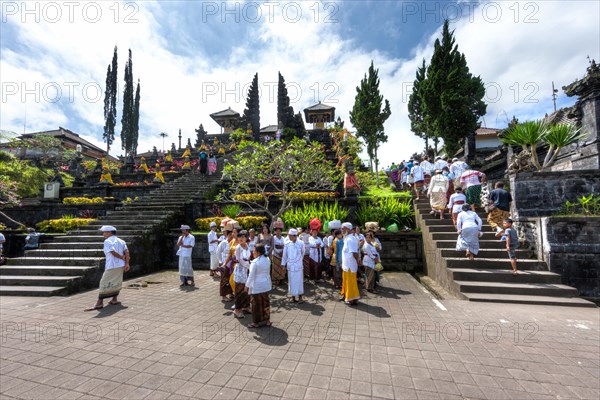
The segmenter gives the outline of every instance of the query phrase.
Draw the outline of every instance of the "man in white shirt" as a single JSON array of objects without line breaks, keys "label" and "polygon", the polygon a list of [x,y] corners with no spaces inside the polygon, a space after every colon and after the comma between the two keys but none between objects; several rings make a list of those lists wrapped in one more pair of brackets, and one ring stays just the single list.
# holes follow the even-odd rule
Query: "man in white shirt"
[{"label": "man in white shirt", "polygon": [[358,267],[361,263],[359,252],[359,248],[358,241],[352,233],[352,224],[346,221],[342,226],[342,230],[344,237],[344,245],[342,251],[342,262],[343,278],[341,295],[346,304],[353,305],[357,304],[360,297],[357,281],[357,275]]},{"label": "man in white shirt", "polygon": [[416,194],[416,200],[420,200],[420,195],[424,190],[424,170],[419,164],[419,162],[415,161],[414,166],[411,171],[411,175],[413,176],[414,180],[414,190]]},{"label": "man in white shirt", "polygon": [[423,158],[422,162],[420,164],[424,171],[424,191],[426,192],[429,186],[429,184],[431,180],[434,168],[434,164],[429,161],[429,158],[426,154]]},{"label": "man in white shirt", "polygon": [[[288,272],[288,277],[289,293],[292,297],[293,302],[304,303],[303,296],[304,292],[303,281],[303,261],[305,250],[304,242],[298,240],[298,230],[293,228],[289,230],[287,237],[289,240],[285,243],[281,263],[282,268]],[[295,300],[297,296],[299,300]]]},{"label": "man in white shirt", "polygon": [[179,257],[179,272],[181,283],[180,287],[188,286],[195,286],[192,264],[192,252],[195,245],[195,240],[194,236],[190,234],[190,227],[187,225],[181,225],[180,229],[182,233],[178,240],[177,245],[179,249],[177,253]]},{"label": "man in white shirt", "polygon": [[208,248],[210,256],[210,276],[212,277],[216,276],[216,271],[219,266],[219,261],[218,261],[216,253],[219,242],[216,231],[217,229],[217,224],[214,222],[210,222],[210,231],[207,238],[208,242]]},{"label": "man in white shirt", "polygon": [[129,271],[130,267],[129,265],[130,255],[126,243],[116,236],[116,228],[112,226],[103,226],[99,229],[105,239],[103,249],[106,258],[105,265],[105,269],[99,285],[99,294],[97,302],[94,306],[84,310],[87,311],[99,310],[104,307],[103,303],[105,298],[113,297],[108,305],[118,305],[122,304],[116,299],[122,287],[123,277],[123,273]]},{"label": "man in white shirt", "polygon": [[441,156],[437,156],[434,165],[434,169],[437,170],[443,170],[443,168],[448,166],[448,164]]},{"label": "man in white shirt", "polygon": [[461,161],[456,157],[452,159],[452,163],[449,169],[454,181],[454,186],[459,186],[460,184],[460,178],[461,176],[467,168],[468,167],[466,163],[463,161]]}]

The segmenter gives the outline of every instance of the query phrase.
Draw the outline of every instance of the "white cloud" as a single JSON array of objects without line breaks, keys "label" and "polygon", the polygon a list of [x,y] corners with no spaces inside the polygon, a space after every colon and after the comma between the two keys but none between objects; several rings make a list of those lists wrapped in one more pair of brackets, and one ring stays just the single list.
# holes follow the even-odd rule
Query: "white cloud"
[{"label": "white cloud", "polygon": [[[320,100],[336,107],[337,113],[349,125],[348,114],[354,102],[355,90],[373,59],[379,71],[381,92],[391,103],[392,115],[385,126],[390,141],[381,147],[380,156],[382,165],[401,160],[422,149],[424,143],[411,132],[407,114],[408,91],[423,57],[429,62],[433,42],[439,35],[439,31],[414,46],[409,59],[393,58],[378,49],[366,51],[357,46],[358,39],[343,37],[341,24],[324,22],[326,11],[321,3],[318,19],[315,13],[315,3],[297,2],[303,13],[298,22],[292,8],[284,17],[281,8],[273,10],[274,22],[269,23],[269,11],[263,8],[261,20],[247,25],[246,36],[240,36],[222,58],[215,60],[211,53],[221,42],[213,42],[214,33],[205,18],[222,18],[218,14],[213,16],[199,15],[191,19],[197,21],[195,28],[180,22],[170,4],[150,2],[134,3],[139,9],[126,9],[122,2],[116,24],[114,4],[103,4],[101,21],[91,23],[75,12],[73,22],[46,23],[21,23],[20,15],[6,17],[18,43],[7,43],[2,39],[2,83],[46,84],[52,82],[96,83],[103,91],[106,71],[115,43],[119,49],[119,82],[122,91],[123,73],[128,48],[132,48],[134,76],[141,80],[141,107],[139,151],[163,147],[159,132],[168,132],[167,142],[176,142],[178,130],[182,129],[184,140],[196,138],[194,130],[201,122],[211,134],[220,129],[209,117],[210,113],[231,107],[241,113],[245,105],[245,89],[257,71],[263,95],[261,99],[261,125],[276,124],[276,97],[270,99],[268,89],[276,90],[277,72],[284,74],[296,113]],[[538,8],[533,16],[524,3],[500,3],[503,17],[493,24],[482,16],[482,6],[474,10],[472,23],[468,17],[452,23],[460,50],[465,53],[472,72],[489,84],[498,85],[503,92],[497,102],[489,104],[485,121],[487,126],[500,126],[515,114],[519,119],[531,118],[551,111],[550,92],[551,80],[560,87],[583,75],[588,54],[598,60],[598,2],[536,2]],[[60,125],[75,131],[102,147],[103,94],[97,102],[86,101],[81,91],[75,90],[73,102],[27,101],[27,131],[53,129]],[[2,102],[0,129],[22,131],[25,106],[17,94]],[[121,110],[119,105],[116,140],[111,153],[121,154],[119,138]],[[382,29],[394,30],[393,22],[397,16],[383,16]],[[515,4],[520,7],[519,23],[515,23],[511,8]],[[180,54],[173,51],[174,45],[193,46]],[[526,24],[521,21],[528,15],[538,19],[538,23]],[[133,12],[136,23],[125,23],[124,18]],[[538,102],[525,104],[526,94]],[[340,14],[345,10],[343,3],[336,3]]]}]

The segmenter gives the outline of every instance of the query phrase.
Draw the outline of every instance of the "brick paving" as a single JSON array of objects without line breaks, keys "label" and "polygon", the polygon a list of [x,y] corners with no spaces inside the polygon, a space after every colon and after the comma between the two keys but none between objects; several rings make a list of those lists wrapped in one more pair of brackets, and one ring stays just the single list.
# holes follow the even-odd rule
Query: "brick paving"
[{"label": "brick paving", "polygon": [[600,395],[600,334],[598,309],[506,304],[472,303],[459,300],[436,300],[408,274],[384,273],[382,293],[362,299],[358,307],[345,306],[327,284],[317,287],[306,285],[308,303],[295,306],[286,300],[283,286],[273,292],[271,306],[272,327],[249,331],[250,315],[243,320],[233,318],[229,304],[220,302],[217,281],[197,271],[197,290],[181,291],[174,270],[148,276],[149,287],[124,289],[120,298],[124,306],[109,306],[98,312],[81,311],[95,302],[96,290],[66,298],[0,297],[0,399],[323,399],[398,398],[421,399],[598,399]]}]

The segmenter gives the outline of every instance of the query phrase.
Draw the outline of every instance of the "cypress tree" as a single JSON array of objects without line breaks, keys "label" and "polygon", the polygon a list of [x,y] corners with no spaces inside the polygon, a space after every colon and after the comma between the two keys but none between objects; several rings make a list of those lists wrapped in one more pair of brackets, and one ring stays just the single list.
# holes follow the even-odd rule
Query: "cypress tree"
[{"label": "cypress tree", "polygon": [[373,61],[372,60],[368,73],[361,81],[360,85],[356,89],[357,93],[353,108],[350,113],[350,121],[357,130],[357,136],[363,139],[367,147],[367,152],[369,156],[372,170],[374,163],[376,176],[376,185],[379,186],[378,162],[377,153],[380,143],[387,143],[387,135],[385,134],[383,124],[388,119],[391,114],[390,105],[388,100],[384,100],[379,90],[379,85],[378,70],[374,69]]},{"label": "cypress tree", "polygon": [[425,140],[425,148],[428,149],[429,145],[428,146],[429,135],[424,123],[423,96],[423,88],[425,81],[427,66],[424,59],[421,67],[417,69],[416,76],[413,86],[413,91],[409,99],[408,106],[408,115],[411,122],[411,130],[416,136]]},{"label": "cypress tree", "polygon": [[424,123],[434,140],[441,137],[444,141],[446,153],[450,156],[459,150],[465,138],[480,126],[478,119],[485,114],[487,106],[483,101],[485,90],[482,80],[479,76],[475,77],[470,73],[464,54],[460,53],[455,43],[454,32],[449,32],[449,21],[445,20],[442,33],[442,40],[437,39],[434,45],[434,52],[428,69],[425,83],[423,87],[423,97]]},{"label": "cypress tree", "polygon": [[122,148],[128,154],[133,151],[133,143],[134,115],[135,111],[134,98],[132,66],[132,53],[129,48],[129,57],[125,67],[125,77],[124,75],[125,85],[123,95],[123,107],[121,139],[122,144]]},{"label": "cypress tree", "polygon": [[107,144],[107,154],[109,153],[110,147],[114,141],[114,133],[116,124],[117,110],[116,112],[117,89],[117,71],[118,67],[117,60],[117,46],[115,46],[113,55],[112,64],[109,64],[107,69],[106,84],[104,103],[104,114],[105,122],[103,134],[103,139]]},{"label": "cypress tree", "polygon": [[137,154],[138,141],[139,133],[139,118],[140,96],[140,82],[138,78],[138,80],[134,104],[134,109],[132,121],[132,131],[131,150],[135,154]]}]

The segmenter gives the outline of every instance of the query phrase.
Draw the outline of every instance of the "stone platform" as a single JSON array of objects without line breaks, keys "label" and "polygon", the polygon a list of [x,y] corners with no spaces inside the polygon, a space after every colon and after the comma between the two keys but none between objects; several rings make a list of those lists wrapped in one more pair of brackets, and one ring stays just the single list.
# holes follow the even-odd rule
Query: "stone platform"
[{"label": "stone platform", "polygon": [[599,395],[600,353],[598,309],[532,305],[474,303],[457,300],[437,300],[408,274],[384,272],[380,294],[364,297],[356,308],[342,304],[329,284],[306,285],[307,303],[298,306],[288,302],[283,285],[271,293],[271,328],[247,329],[252,319],[234,320],[229,303],[222,303],[218,294],[218,282],[203,272],[196,272],[196,290],[180,290],[176,271],[167,271],[145,277],[148,287],[131,286],[121,292],[122,306],[108,306],[98,312],[82,312],[97,298],[97,290],[62,298],[0,297],[0,399],[279,399],[358,399],[362,398],[453,399],[597,399]]}]

